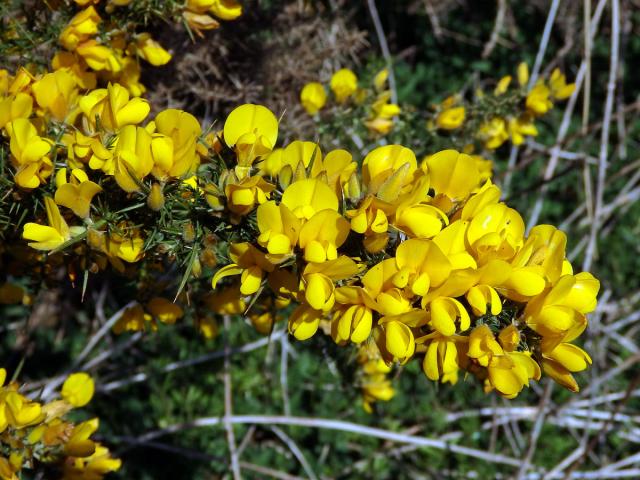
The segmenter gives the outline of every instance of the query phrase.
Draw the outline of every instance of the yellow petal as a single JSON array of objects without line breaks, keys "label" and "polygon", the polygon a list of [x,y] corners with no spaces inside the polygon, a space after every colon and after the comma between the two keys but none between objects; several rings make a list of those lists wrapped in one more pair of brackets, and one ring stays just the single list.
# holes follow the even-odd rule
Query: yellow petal
[{"label": "yellow petal", "polygon": [[572,344],[566,343],[561,343],[552,351],[545,354],[545,356],[555,361],[571,372],[577,372],[585,370],[592,362],[590,356],[582,349]]},{"label": "yellow petal", "polygon": [[469,155],[452,150],[445,150],[430,156],[427,160],[427,165],[430,176],[431,185],[437,194],[443,194],[454,200],[460,200],[467,197],[473,189],[479,185],[479,173],[475,162]]},{"label": "yellow petal", "polygon": [[62,398],[75,407],[81,407],[89,403],[94,393],[94,381],[88,374],[82,372],[72,374],[65,380],[61,392]]},{"label": "yellow petal", "polygon": [[239,138],[248,133],[254,133],[259,137],[265,137],[272,149],[275,145],[278,133],[278,122],[274,114],[264,106],[251,104],[246,104],[238,107],[231,112],[225,121],[224,130],[224,139],[228,146],[232,146],[236,144]]}]

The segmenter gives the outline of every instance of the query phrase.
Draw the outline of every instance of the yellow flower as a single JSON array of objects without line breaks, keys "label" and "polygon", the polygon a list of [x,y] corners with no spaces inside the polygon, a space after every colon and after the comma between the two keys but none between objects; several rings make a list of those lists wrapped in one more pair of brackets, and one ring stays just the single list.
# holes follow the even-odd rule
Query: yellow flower
[{"label": "yellow flower", "polygon": [[112,171],[111,158],[112,160],[112,152],[103,145],[99,135],[97,134],[88,137],[78,130],[71,133],[64,133],[60,141],[66,146],[67,152],[67,165],[73,168],[80,168],[85,164],[89,164],[90,168],[97,169],[104,167],[106,171]]},{"label": "yellow flower", "polygon": [[218,327],[217,322],[213,317],[209,316],[199,317],[197,321],[197,326],[198,330],[202,335],[205,339],[209,340],[217,337],[219,331]]},{"label": "yellow flower", "polygon": [[571,373],[585,370],[592,362],[591,358],[585,351],[578,347],[569,343],[561,343],[551,350],[543,353],[542,365],[544,372],[561,385],[574,392],[578,392],[579,388],[577,383]]},{"label": "yellow flower", "polygon": [[345,68],[337,71],[333,75],[330,82],[330,86],[335,96],[338,103],[343,103],[351,96],[355,93],[358,87],[358,80],[355,74],[350,70]]},{"label": "yellow flower", "polygon": [[339,257],[337,249],[345,242],[350,230],[350,224],[344,217],[337,212],[331,209],[326,209],[318,212],[311,217],[301,228],[298,241],[301,248],[304,249],[304,257],[307,262],[323,262],[327,260],[334,260]]},{"label": "yellow flower", "polygon": [[70,208],[78,217],[85,218],[89,216],[91,203],[93,196],[102,191],[101,187],[95,183],[89,180],[87,175],[82,169],[72,169],[70,177],[70,182],[67,182],[67,175],[66,168],[61,168],[56,175],[56,184],[57,188],[54,199],[57,204]]},{"label": "yellow flower", "polygon": [[212,279],[212,287],[215,289],[218,282],[225,277],[235,275],[241,275],[240,284],[241,282],[240,291],[243,295],[251,295],[257,292],[260,288],[264,273],[273,271],[275,266],[269,262],[264,253],[259,250],[251,244],[246,242],[242,243],[235,243],[231,245],[229,253],[232,263],[218,270]]},{"label": "yellow flower", "polygon": [[487,149],[494,150],[501,146],[509,137],[505,120],[499,117],[495,117],[489,121],[482,124],[478,131],[479,138],[483,140]]},{"label": "yellow flower", "polygon": [[436,381],[442,380],[443,384],[448,382],[455,384],[458,379],[458,372],[459,368],[458,353],[456,342],[452,337],[438,335],[429,342],[423,362],[423,371],[429,380]]},{"label": "yellow flower", "polygon": [[100,17],[93,6],[90,7],[80,12],[73,17],[70,22],[65,28],[60,35],[59,41],[67,50],[73,50],[77,47],[79,43],[88,39],[92,36],[98,34],[98,26],[101,21]]},{"label": "yellow flower", "polygon": [[521,87],[525,87],[528,83],[529,79],[529,72],[528,65],[524,62],[522,62],[518,65],[517,70],[517,74],[518,82]]},{"label": "yellow flower", "polygon": [[488,386],[497,390],[499,394],[507,398],[515,398],[524,386],[528,386],[531,379],[539,380],[540,376],[540,367],[531,357],[529,352],[509,352],[502,356],[495,357],[488,369]]},{"label": "yellow flower", "polygon": [[229,21],[234,20],[242,14],[242,5],[235,0],[213,0],[211,5],[209,11],[218,18]]},{"label": "yellow flower", "polygon": [[446,280],[451,271],[451,266],[449,261],[433,241],[419,239],[408,239],[397,247],[395,259],[398,271],[392,278],[393,285],[399,288],[408,288],[415,295],[422,296],[426,295],[430,287],[438,287]]},{"label": "yellow flower", "polygon": [[311,170],[311,177],[316,178],[321,177],[328,185],[333,186],[335,192],[338,197],[342,197],[343,193],[348,196],[349,194],[349,182],[357,168],[357,163],[353,161],[352,155],[345,150],[339,149],[330,151],[323,160],[319,147],[318,146]]},{"label": "yellow flower", "polygon": [[387,233],[389,222],[385,209],[386,205],[376,199],[376,197],[369,195],[363,199],[356,210],[347,210],[346,215],[350,219],[351,229],[356,232],[365,235],[363,242],[365,249],[371,253],[376,253],[383,250],[386,246],[388,242],[388,235]]},{"label": "yellow flower", "polygon": [[203,299],[204,303],[208,309],[216,313],[222,314],[235,315],[241,314],[245,312],[247,306],[242,294],[241,294],[238,286],[221,289],[208,293]]},{"label": "yellow flower", "polygon": [[273,200],[260,205],[257,210],[257,222],[260,233],[257,240],[260,245],[266,248],[269,253],[275,255],[284,255],[291,254],[298,241],[298,238],[301,226],[299,219],[283,204],[277,205]]},{"label": "yellow flower", "polygon": [[3,480],[20,480],[16,474],[18,470],[13,466],[9,460],[3,457],[0,457],[0,478]]},{"label": "yellow flower", "polygon": [[238,107],[231,112],[225,122],[223,132],[225,143],[230,147],[234,148],[238,159],[238,165],[242,170],[235,169],[238,177],[242,178],[248,174],[249,168],[255,159],[266,155],[272,151],[277,140],[278,132],[278,121],[273,113],[263,105],[246,104]]},{"label": "yellow flower", "polygon": [[173,324],[183,316],[184,312],[180,306],[162,297],[153,297],[146,305],[146,310],[159,321],[165,324]]},{"label": "yellow flower", "polygon": [[76,82],[72,74],[67,69],[62,69],[54,72],[46,74],[39,80],[33,83],[32,88],[37,104],[51,114],[53,118],[59,121],[64,121],[73,106],[77,93]]},{"label": "yellow flower", "polygon": [[65,51],[59,51],[54,56],[52,60],[52,69],[56,71],[58,70],[65,69],[72,75],[76,83],[79,88],[88,90],[96,88],[96,74],[87,70],[88,67],[85,61],[80,57],[73,53]]},{"label": "yellow flower", "polygon": [[322,312],[307,305],[299,305],[292,313],[289,318],[288,329],[289,333],[293,335],[298,340],[305,340],[312,337],[316,333],[322,316]]},{"label": "yellow flower", "polygon": [[511,264],[518,267],[531,266],[540,266],[544,276],[549,283],[555,284],[563,273],[563,265],[567,240],[566,234],[553,226],[549,225],[539,225],[532,228],[524,244],[512,261]]},{"label": "yellow flower", "polygon": [[511,82],[512,78],[510,75],[508,75],[504,77],[500,79],[500,80],[496,86],[494,91],[494,95],[498,96],[504,94],[507,90]]},{"label": "yellow flower", "polygon": [[193,115],[177,109],[168,109],[159,113],[152,124],[148,125],[146,130],[155,130],[151,145],[154,162],[152,174],[160,180],[166,180],[170,177],[180,178],[195,172],[200,162],[200,158],[197,148],[197,143],[202,131],[199,123]]},{"label": "yellow flower", "polygon": [[78,55],[81,56],[88,66],[94,70],[100,71],[104,70],[109,72],[118,73],[123,69],[122,58],[117,51],[107,46],[100,44],[94,40],[87,40],[78,45],[75,50]]},{"label": "yellow flower", "polygon": [[470,326],[470,318],[468,313],[462,304],[457,299],[446,297],[438,297],[429,302],[430,318],[430,323],[432,328],[444,336],[449,337],[455,334],[457,329],[461,332],[466,331]]},{"label": "yellow flower", "polygon": [[263,335],[270,335],[273,330],[273,326],[275,321],[274,315],[268,311],[262,313],[254,312],[250,312],[248,316],[251,323],[257,332]]},{"label": "yellow flower", "polygon": [[596,305],[596,297],[600,286],[599,281],[586,271],[575,275],[563,275],[550,290],[536,297],[527,304],[524,315],[528,326],[543,336],[542,344],[543,350],[552,350],[558,343],[570,341],[577,337],[586,327],[586,321],[585,314],[594,310]]},{"label": "yellow flower", "polygon": [[[475,315],[480,316],[485,315],[489,311],[493,315],[498,315],[502,310],[502,304],[497,292],[494,288],[488,285],[477,285],[468,290],[465,296]],[[486,309],[488,305],[490,309]]]},{"label": "yellow flower", "polygon": [[487,205],[478,212],[470,222],[467,232],[467,240],[476,259],[481,264],[485,264],[492,259],[510,260],[522,246],[524,242],[523,238],[525,226],[520,214],[515,210],[508,207],[503,203]]},{"label": "yellow flower", "polygon": [[445,213],[441,210],[433,205],[419,204],[412,204],[415,202],[406,202],[398,206],[393,224],[400,230],[404,232],[410,237],[425,238],[432,238],[439,233],[444,226],[448,223],[448,219]]},{"label": "yellow flower", "polygon": [[367,379],[362,385],[363,395],[363,408],[368,413],[373,413],[372,403],[379,401],[388,401],[395,396],[395,391],[390,381],[383,376],[385,375],[378,375]]},{"label": "yellow flower", "polygon": [[20,394],[16,391],[8,391],[4,397],[4,412],[9,425],[19,429],[31,426],[41,422],[45,417],[40,404],[36,402],[32,402],[28,399]]},{"label": "yellow flower", "polygon": [[274,186],[265,181],[262,177],[256,176],[251,177],[247,177],[236,183],[228,183],[225,188],[225,194],[227,198],[227,208],[236,215],[246,215],[253,211],[256,205],[264,204],[270,196],[270,193],[274,190]]},{"label": "yellow flower", "polygon": [[36,79],[30,72],[23,67],[20,67],[13,78],[13,80],[8,86],[7,90],[3,94],[15,95],[19,93],[29,93],[32,84]]},{"label": "yellow flower", "polygon": [[325,106],[327,96],[324,88],[319,82],[313,82],[305,85],[300,94],[300,100],[307,113],[311,115],[314,115]]},{"label": "yellow flower", "polygon": [[553,105],[550,99],[551,91],[542,81],[539,81],[527,95],[526,100],[526,107],[532,114],[538,116],[543,115],[549,111],[553,106]]},{"label": "yellow flower", "polygon": [[9,122],[19,118],[26,119],[30,117],[32,112],[33,99],[29,94],[23,93],[17,93],[16,95],[10,96],[4,98],[0,97],[0,129],[4,128]]},{"label": "yellow flower", "polygon": [[141,123],[147,116],[150,110],[150,106],[146,100],[138,98],[130,98],[129,92],[125,88],[118,84],[109,84],[106,89],[97,89],[82,97],[79,101],[79,105],[80,109],[84,115],[84,121],[91,131],[95,131],[97,127],[95,118],[99,119],[100,126],[112,132],[116,131],[127,125],[135,125]]},{"label": "yellow flower", "polygon": [[444,194],[452,200],[464,200],[473,190],[479,186],[479,174],[477,169],[475,160],[469,155],[452,150],[444,150],[428,157],[426,160],[426,164],[430,178],[431,187],[434,189],[436,194]]},{"label": "yellow flower", "polygon": [[172,57],[170,53],[163,48],[157,41],[153,40],[150,34],[145,32],[137,36],[135,45],[136,53],[141,57],[152,65],[157,66],[164,65],[170,61]]},{"label": "yellow flower", "polygon": [[559,69],[555,68],[552,73],[549,81],[549,85],[551,90],[551,94],[555,99],[562,100],[570,97],[575,89],[575,83],[567,84],[565,75],[561,73]]},{"label": "yellow flower", "polygon": [[[362,168],[362,176],[364,184],[367,186],[369,193],[376,194],[380,191],[390,177],[396,175],[400,190],[405,189],[412,182],[414,173],[417,169],[417,162],[414,152],[407,148],[400,145],[386,145],[373,150],[366,155],[363,161]],[[401,177],[398,177],[398,171],[401,171]]]},{"label": "yellow flower", "polygon": [[503,349],[508,352],[512,352],[516,350],[520,342],[521,338],[520,333],[518,329],[515,325],[511,324],[501,330],[498,336],[498,340]]},{"label": "yellow flower", "polygon": [[69,438],[64,447],[64,452],[68,455],[76,457],[87,457],[95,453],[96,445],[89,437],[98,429],[99,423],[99,418],[93,418],[93,419],[77,424],[73,429]]},{"label": "yellow flower", "polygon": [[524,141],[525,136],[537,136],[538,132],[532,119],[527,116],[522,116],[510,119],[508,125],[508,131],[514,145],[521,145]]},{"label": "yellow flower", "polygon": [[288,145],[282,152],[280,170],[286,165],[290,166],[295,176],[295,180],[300,180],[306,177],[299,178],[296,176],[303,171],[306,176],[306,169],[313,164],[313,171],[317,172],[318,167],[322,167],[322,153],[319,145],[313,142],[303,141],[296,140]]},{"label": "yellow flower", "polygon": [[376,132],[380,134],[385,135],[389,133],[393,127],[393,122],[391,119],[382,117],[375,117],[366,121],[365,120],[365,125],[370,131]]},{"label": "yellow flower", "polygon": [[87,236],[88,244],[94,249],[101,251],[110,257],[109,259],[119,271],[124,271],[124,266],[120,260],[123,260],[129,263],[134,263],[140,260],[143,256],[144,239],[141,237],[140,232],[137,228],[133,228],[123,221],[108,236],[102,232],[90,229]]},{"label": "yellow flower", "polygon": [[415,351],[415,343],[413,334],[410,328],[404,323],[397,321],[391,321],[384,324],[380,327],[384,337],[384,348],[383,353],[388,354],[390,362],[397,362],[404,364],[412,357]]},{"label": "yellow flower", "polygon": [[133,125],[126,125],[120,129],[116,145],[113,156],[114,160],[114,170],[113,174],[118,185],[127,192],[140,191],[140,183],[151,171],[153,167],[153,161],[151,149],[151,145],[152,137],[144,128]]},{"label": "yellow flower", "polygon": [[306,220],[311,219],[317,212],[328,209],[338,212],[338,199],[334,191],[325,183],[317,179],[305,179],[293,183],[287,187],[282,196],[282,203],[290,209],[297,218]]},{"label": "yellow flower", "polygon": [[95,443],[95,450],[90,456],[82,457],[73,457],[69,461],[64,463],[63,468],[63,480],[71,480],[94,479],[98,480],[109,473],[119,470],[121,464],[121,460],[112,458],[108,449],[97,443]]},{"label": "yellow flower", "polygon": [[156,327],[152,320],[152,316],[147,313],[145,313],[141,305],[137,304],[125,310],[125,311],[113,327],[113,331],[116,335],[126,331],[145,331],[148,323],[154,331]]},{"label": "yellow flower", "polygon": [[72,233],[54,201],[51,197],[45,197],[44,200],[48,219],[49,227],[35,223],[26,223],[23,230],[23,238],[33,241],[27,244],[34,249],[46,251],[55,249],[71,238]]},{"label": "yellow flower", "polygon": [[459,128],[464,122],[466,115],[465,111],[465,107],[461,106],[446,109],[440,112],[436,118],[436,123],[437,127],[446,130],[453,130]]},{"label": "yellow flower", "polygon": [[341,343],[349,340],[356,344],[361,343],[369,337],[373,322],[373,317],[372,310],[363,305],[350,305],[343,309],[338,310],[334,315],[332,326],[332,337],[336,343]]},{"label": "yellow flower", "polygon": [[83,372],[70,374],[62,385],[61,395],[63,399],[75,407],[82,407],[89,403],[93,396],[94,392],[94,381],[89,375]]},{"label": "yellow flower", "polygon": [[12,163],[16,167],[15,182],[21,187],[31,189],[36,188],[45,182],[47,178],[51,175],[53,168],[53,164],[48,156],[53,146],[53,142],[47,138],[40,137],[37,133],[36,129],[29,120],[22,118],[18,118],[7,124],[7,131],[10,137],[10,150],[12,154]]},{"label": "yellow flower", "polygon": [[303,272],[304,288],[304,297],[308,304],[316,310],[327,312],[332,308],[335,302],[335,292],[334,281],[344,280],[352,276],[357,273],[359,269],[357,265],[351,258],[345,256],[341,256],[337,258],[323,263],[308,263]]},{"label": "yellow flower", "polygon": [[380,70],[375,76],[373,81],[374,87],[377,91],[379,91],[383,90],[387,81],[389,74],[389,72],[387,68],[383,68],[385,69]]},{"label": "yellow flower", "polygon": [[397,104],[390,103],[391,94],[388,90],[379,94],[371,107],[372,111],[369,119],[364,123],[368,128],[382,134],[388,133],[391,129],[393,125],[392,118],[400,114],[401,110]]},{"label": "yellow flower", "polygon": [[529,352],[506,352],[497,341],[487,325],[480,325],[470,333],[467,355],[481,366],[487,368],[488,377],[486,381],[488,389],[494,388],[502,395],[508,398],[514,398],[521,391],[523,387],[529,384],[530,379],[538,380],[540,376],[540,369],[538,365],[530,356]]}]

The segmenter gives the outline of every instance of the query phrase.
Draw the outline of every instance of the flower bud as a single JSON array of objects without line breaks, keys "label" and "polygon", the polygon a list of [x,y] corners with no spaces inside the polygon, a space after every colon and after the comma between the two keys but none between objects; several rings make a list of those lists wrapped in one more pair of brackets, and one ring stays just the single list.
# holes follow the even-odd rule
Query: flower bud
[{"label": "flower bud", "polygon": [[162,191],[162,187],[159,183],[154,183],[151,188],[151,190],[147,199],[147,203],[148,207],[154,211],[160,211],[164,207],[165,203],[165,198]]}]

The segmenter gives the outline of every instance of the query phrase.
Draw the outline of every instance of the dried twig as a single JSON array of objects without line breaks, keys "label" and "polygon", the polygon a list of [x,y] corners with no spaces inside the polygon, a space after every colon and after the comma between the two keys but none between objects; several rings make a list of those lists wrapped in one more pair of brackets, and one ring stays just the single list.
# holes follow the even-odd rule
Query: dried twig
[{"label": "dried twig", "polygon": [[237,450],[233,425],[229,420],[232,415],[232,396],[231,363],[230,365],[231,350],[228,337],[230,330],[230,316],[225,314],[224,319],[225,336],[224,357],[224,370],[223,374],[224,388],[224,427],[226,431],[228,447],[229,447],[231,468],[234,480],[241,480],[242,477],[239,462],[239,456]]},{"label": "dried twig", "polygon": [[504,27],[504,23],[507,4],[506,0],[498,0],[498,5],[495,23],[489,40],[485,46],[481,55],[483,59],[489,57],[497,44],[499,36]]},{"label": "dried twig", "polygon": [[599,157],[598,174],[595,197],[594,217],[592,222],[589,240],[586,249],[583,265],[583,270],[589,270],[591,266],[596,250],[597,238],[600,226],[601,215],[603,206],[606,176],[608,165],[608,154],[609,136],[615,93],[618,70],[619,50],[620,28],[619,0],[612,0],[611,39],[611,47],[610,68],[604,112],[603,126],[601,134],[600,153]]},{"label": "dried twig", "polygon": [[[492,454],[482,450],[449,443],[445,441],[394,432],[378,428],[361,425],[355,423],[331,419],[259,415],[240,415],[227,417],[227,421],[232,424],[262,424],[271,426],[276,425],[292,425],[343,431],[382,439],[395,442],[416,445],[420,447],[433,448],[476,458],[489,462],[519,467],[522,463],[519,459],[500,454]],[[139,437],[139,441],[148,441],[169,434],[192,428],[216,426],[222,424],[223,420],[218,417],[206,417],[189,422],[175,425],[159,430],[150,432]]]},{"label": "dried twig", "polygon": [[386,38],[375,2],[375,0],[367,0],[369,10],[380,45],[383,57],[385,60],[389,73],[388,80],[389,78],[389,85],[391,93],[391,99],[393,103],[397,103],[398,100],[397,95],[397,90],[391,55]]}]

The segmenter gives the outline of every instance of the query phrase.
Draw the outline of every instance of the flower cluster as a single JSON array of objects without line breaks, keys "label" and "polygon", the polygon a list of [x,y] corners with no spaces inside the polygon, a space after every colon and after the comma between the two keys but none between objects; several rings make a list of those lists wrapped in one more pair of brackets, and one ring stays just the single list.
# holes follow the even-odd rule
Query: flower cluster
[{"label": "flower cluster", "polygon": [[450,150],[439,152],[418,163],[412,151],[398,144],[376,148],[363,159],[361,169],[346,150],[335,150],[323,156],[317,143],[294,141],[285,148],[272,150],[277,133],[276,117],[262,106],[246,105],[234,110],[227,120],[221,137],[237,156],[237,165],[221,177],[219,204],[224,204],[238,224],[255,213],[256,236],[253,240],[229,243],[228,254],[231,261],[213,276],[214,290],[225,277],[239,276],[239,295],[272,298],[276,308],[297,304],[288,317],[288,331],[301,341],[314,336],[324,322],[335,343],[376,344],[386,365],[403,364],[422,353],[424,372],[430,379],[456,383],[460,369],[475,374],[489,391],[494,389],[506,397],[515,397],[530,380],[539,380],[541,369],[570,390],[578,390],[571,373],[585,369],[591,358],[571,342],[586,328],[586,314],[594,309],[599,283],[588,273],[573,274],[571,265],[565,258],[566,235],[551,225],[536,226],[527,237],[520,214],[500,201],[500,190],[488,180],[482,184],[476,158]]},{"label": "flower cluster", "polygon": [[7,373],[5,369],[0,368],[0,478],[8,480],[18,480],[22,470],[33,469],[43,465],[55,470],[63,480],[100,480],[105,474],[118,470],[121,464],[120,460],[112,458],[108,449],[90,438],[97,429],[99,424],[98,417],[78,424],[65,420],[65,415],[72,409],[86,405],[91,399],[94,389],[93,379],[84,373],[76,373],[69,376],[64,383],[61,392],[61,399],[44,404],[30,399],[20,393],[19,385],[13,380],[5,385]]},{"label": "flower cluster", "polygon": [[[62,19],[71,17],[62,27],[57,39],[57,49],[46,58],[46,63],[51,65],[53,71],[64,70],[67,74],[55,81],[49,80],[45,87],[66,89],[74,81],[83,89],[92,89],[110,82],[116,82],[125,87],[132,96],[140,96],[146,91],[145,87],[140,81],[142,60],[153,66],[163,66],[171,60],[172,55],[155,40],[149,32],[141,31],[141,27],[148,28],[149,17],[158,17],[166,21],[171,19],[182,22],[190,31],[202,36],[201,31],[219,27],[218,19],[227,21],[237,19],[242,13],[242,6],[234,0],[186,0],[182,2],[169,1],[146,5],[130,0],[75,0],[59,6],[58,11],[51,11],[49,20],[56,25]],[[23,26],[14,35],[20,37],[21,31],[28,27]]]},{"label": "flower cluster", "polygon": [[[401,145],[378,146],[360,160],[341,148],[324,154],[317,143],[297,140],[277,149],[278,119],[263,105],[244,104],[231,112],[220,131],[203,131],[198,121],[187,112],[168,108],[148,122],[150,106],[118,84],[82,93],[77,87],[38,96],[40,82],[59,71],[36,78],[21,70],[15,77],[5,75],[0,115],[9,146],[13,183],[6,195],[34,202],[35,219],[12,209],[6,213],[27,220],[20,230],[32,249],[51,252],[45,261],[65,267],[72,281],[79,271],[86,276],[109,267],[137,279],[135,301],[114,327],[117,332],[154,329],[158,323],[171,324],[188,314],[208,338],[217,333],[214,314],[245,314],[258,331],[269,334],[277,321],[286,320],[290,334],[302,341],[324,331],[339,345],[360,345],[365,405],[394,394],[385,377],[386,370],[419,357],[428,379],[456,383],[461,371],[473,374],[489,389],[511,399],[543,371],[570,390],[579,389],[571,373],[584,370],[590,362],[588,354],[572,343],[587,326],[586,314],[595,308],[599,282],[588,273],[575,274],[565,257],[566,235],[551,225],[535,226],[527,236],[520,214],[500,201],[501,191],[488,177],[485,159],[447,149],[418,160],[412,150]],[[183,272],[176,299],[189,284],[188,309],[165,299],[179,269]],[[333,90],[342,101],[355,93],[355,87],[336,81]],[[211,279],[214,291],[204,288],[201,279]]]},{"label": "flower cluster", "polygon": [[[337,71],[332,76],[330,82],[330,88],[336,104],[340,106],[347,105],[351,102],[357,105],[364,106],[368,113],[363,123],[371,133],[384,135],[390,132],[394,125],[394,121],[402,111],[397,104],[391,102],[391,92],[386,87],[388,76],[388,69],[384,69],[377,73],[373,80],[373,89],[362,89],[358,87],[358,79],[354,72],[346,68]],[[300,101],[309,115],[315,115],[326,106],[327,94],[324,86],[316,81],[305,85],[300,93]]]},{"label": "flower cluster", "polygon": [[515,145],[521,145],[527,136],[537,136],[538,132],[534,120],[545,115],[553,106],[555,101],[564,100],[574,92],[575,84],[566,84],[566,77],[556,67],[548,80],[541,78],[529,89],[529,73],[527,64],[521,63],[517,70],[517,88],[511,88],[513,78],[509,75],[500,79],[492,92],[477,91],[475,100],[472,104],[465,103],[460,95],[450,96],[437,107],[434,119],[429,122],[430,128],[446,131],[470,130],[469,134],[481,143],[484,148],[494,150],[509,140]]},{"label": "flower cluster", "polygon": [[190,29],[200,36],[202,36],[201,31],[214,29],[219,27],[219,20],[229,21],[234,20],[242,14],[242,5],[235,0],[187,0],[183,8],[182,15]]}]

